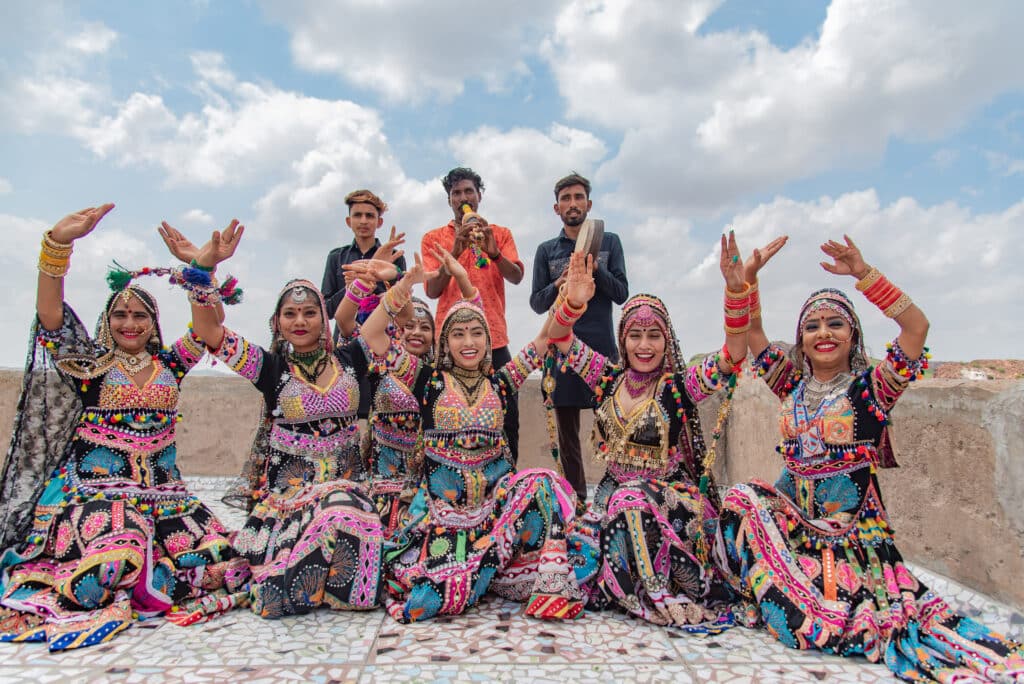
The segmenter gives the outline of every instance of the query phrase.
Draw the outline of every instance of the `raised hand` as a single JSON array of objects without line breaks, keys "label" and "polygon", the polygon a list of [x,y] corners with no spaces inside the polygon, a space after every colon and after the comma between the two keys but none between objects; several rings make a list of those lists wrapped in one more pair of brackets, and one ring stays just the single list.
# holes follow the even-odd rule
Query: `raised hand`
[{"label": "raised hand", "polygon": [[160,235],[172,256],[187,264],[188,264],[199,255],[199,248],[197,247],[179,231],[164,221],[158,229]]},{"label": "raised hand", "polygon": [[833,259],[833,263],[819,262],[826,271],[836,275],[852,275],[859,279],[865,276],[870,268],[863,259],[860,251],[848,235],[844,235],[845,245],[834,240],[830,240],[821,246],[821,250],[828,256]]},{"label": "raised hand", "polygon": [[235,252],[244,232],[244,226],[239,224],[238,219],[233,219],[229,225],[222,231],[213,231],[210,239],[198,252],[195,258],[197,263],[206,267],[213,267],[231,257]]},{"label": "raised hand", "polygon": [[52,239],[57,242],[66,244],[89,234],[103,217],[115,206],[112,202],[98,207],[90,207],[64,217],[53,226],[50,233]]},{"label": "raised hand", "polygon": [[788,242],[788,236],[784,235],[774,239],[763,247],[755,249],[744,263],[744,281],[752,284],[757,282],[759,270]]},{"label": "raised hand", "polygon": [[576,308],[583,306],[592,298],[596,290],[596,286],[593,277],[593,257],[589,253],[585,256],[579,252],[573,252],[570,257],[565,283],[565,295],[570,305]]},{"label": "raised hand", "polygon": [[393,224],[391,228],[390,235],[387,241],[383,243],[374,253],[372,258],[376,260],[385,260],[393,263],[404,254],[404,250],[396,250],[397,247],[405,242],[405,233],[396,233],[396,228]]},{"label": "raised hand", "polygon": [[440,262],[442,271],[445,271],[457,280],[463,276],[468,277],[468,274],[462,264],[449,252],[442,247],[438,246],[432,246],[431,251],[432,255]]},{"label": "raised hand", "polygon": [[398,278],[398,272],[394,264],[387,260],[379,259],[365,259],[342,265],[342,268],[346,275],[353,274],[357,277],[368,282],[381,281],[390,281]]},{"label": "raised hand", "polygon": [[414,264],[406,273],[402,280],[399,283],[399,286],[408,282],[410,289],[412,285],[425,282],[425,280],[433,274],[425,271],[421,258],[418,252],[414,252]]},{"label": "raised hand", "polygon": [[745,287],[744,274],[744,265],[736,241],[734,231],[730,230],[727,236],[723,234],[721,238],[721,245],[720,268],[728,289],[734,292],[743,291]]}]

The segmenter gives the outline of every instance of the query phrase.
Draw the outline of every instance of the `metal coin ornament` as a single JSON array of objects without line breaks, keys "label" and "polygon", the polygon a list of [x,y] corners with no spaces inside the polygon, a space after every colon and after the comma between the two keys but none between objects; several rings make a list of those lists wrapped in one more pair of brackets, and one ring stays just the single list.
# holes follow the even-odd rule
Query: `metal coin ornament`
[{"label": "metal coin ornament", "polygon": [[294,288],[291,293],[291,298],[295,303],[300,304],[304,303],[308,296],[308,291],[303,287],[299,286]]}]

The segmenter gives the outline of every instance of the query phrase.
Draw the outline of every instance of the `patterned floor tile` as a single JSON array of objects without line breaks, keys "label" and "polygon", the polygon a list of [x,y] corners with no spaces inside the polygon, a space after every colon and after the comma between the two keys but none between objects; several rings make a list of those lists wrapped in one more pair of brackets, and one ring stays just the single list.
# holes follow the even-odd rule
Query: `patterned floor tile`
[{"label": "patterned floor tile", "polygon": [[894,678],[884,666],[864,663],[852,664],[815,663],[806,665],[790,664],[695,664],[692,668],[696,680],[700,682],[718,682],[732,684],[812,684],[816,682],[831,682],[888,683],[901,681]]},{"label": "patterned floor tile", "polygon": [[611,684],[620,684],[624,682],[675,682],[682,684],[698,681],[687,667],[681,664],[626,664],[594,663],[583,665],[561,665],[543,664],[529,665],[515,664],[511,665],[421,664],[371,665],[364,668],[362,681],[410,682],[437,682],[443,684],[458,682],[520,682],[527,681],[538,684],[566,684],[570,682],[597,682]]},{"label": "patterned floor tile", "polygon": [[543,622],[524,616],[522,604],[498,599],[486,599],[480,607],[460,616],[446,616],[419,624],[401,625],[390,620],[383,626],[370,661],[378,664],[458,662],[477,663],[555,663],[604,662],[611,658],[632,663],[653,662],[669,662],[675,659],[675,652],[664,630],[617,613],[587,613],[579,620]]}]

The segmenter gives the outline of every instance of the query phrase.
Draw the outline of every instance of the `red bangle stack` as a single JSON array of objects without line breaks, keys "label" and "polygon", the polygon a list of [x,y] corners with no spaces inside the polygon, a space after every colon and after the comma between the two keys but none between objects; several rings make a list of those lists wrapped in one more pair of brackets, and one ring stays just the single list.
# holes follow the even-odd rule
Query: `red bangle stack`
[{"label": "red bangle stack", "polygon": [[750,292],[751,286],[746,283],[744,290],[740,292],[732,292],[726,288],[724,302],[725,328],[726,334],[740,334],[746,332],[750,325]]},{"label": "red bangle stack", "polygon": [[858,281],[856,288],[864,293],[867,299],[878,307],[887,317],[894,318],[904,312],[912,303],[909,297],[893,284],[873,266],[866,275]]}]

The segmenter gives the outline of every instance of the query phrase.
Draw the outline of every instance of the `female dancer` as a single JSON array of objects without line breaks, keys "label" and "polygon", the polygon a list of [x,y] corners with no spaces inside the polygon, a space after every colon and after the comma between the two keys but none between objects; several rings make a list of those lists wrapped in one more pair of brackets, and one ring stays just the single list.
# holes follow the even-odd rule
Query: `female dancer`
[{"label": "female dancer", "polygon": [[[387,359],[380,359],[371,365],[370,386],[373,398],[368,423],[368,443],[363,446],[367,457],[368,485],[388,537],[407,522],[406,515],[410,503],[420,484],[423,454],[420,439],[420,405],[409,386],[389,371]],[[395,326],[389,327],[393,349],[388,352],[393,356],[402,350],[427,363],[433,362],[435,332],[433,316],[425,302],[413,297],[395,318]],[[350,336],[357,329],[356,314],[365,309],[365,302],[372,294],[376,279],[373,268],[365,268],[361,262],[346,265],[349,282],[343,301],[339,304],[335,319],[344,336]],[[448,269],[458,284],[464,298],[481,305],[477,292],[461,264],[445,250],[435,250],[435,257]]]},{"label": "female dancer", "polygon": [[44,235],[39,264],[37,315],[11,447],[3,472],[0,510],[2,590],[0,641],[47,641],[51,652],[104,643],[132,624],[133,613],[150,617],[226,584],[230,588],[246,579],[227,568],[234,555],[221,525],[208,508],[188,493],[176,466],[175,428],[180,382],[203,355],[201,343],[190,333],[164,348],[155,299],[143,289],[131,284],[110,294],[92,339],[64,299],[63,287],[74,242],[88,235],[113,207],[112,203],[66,216]]},{"label": "female dancer", "polygon": [[[218,358],[262,392],[267,412],[267,429],[259,431],[246,472],[251,474],[250,493],[254,505],[244,526],[234,538],[234,547],[251,565],[250,597],[252,610],[266,619],[304,613],[322,605],[337,609],[370,609],[379,605],[382,538],[380,521],[372,502],[355,482],[366,477],[359,450],[357,373],[367,373],[367,358],[358,341],[333,349],[323,297],[310,281],[294,280],[287,283],[278,298],[271,320],[272,341],[269,350],[258,346],[223,326],[209,307],[193,297],[194,329]],[[210,269],[232,256],[244,229],[234,220],[222,234],[216,232],[195,258],[199,269]]]},{"label": "female dancer", "polygon": [[[458,614],[476,603],[489,587],[504,597],[527,602],[526,614],[544,618],[572,618],[582,611],[582,596],[567,555],[565,533],[574,511],[574,494],[567,483],[550,471],[538,469],[514,472],[502,429],[506,402],[541,360],[537,350],[547,348],[547,323],[538,338],[501,369],[494,370],[490,363],[490,336],[481,306],[463,300],[452,307],[441,326],[437,366],[401,350],[388,359],[392,374],[411,389],[420,406],[424,454],[422,494],[426,503],[425,510],[396,535],[396,548],[389,556],[389,584],[388,613],[401,622],[424,620],[438,614]],[[363,339],[378,357],[389,351],[387,323],[409,299],[412,285],[425,277],[417,254],[415,266],[389,292],[362,328]]]},{"label": "female dancer", "polygon": [[597,458],[607,462],[607,472],[598,486],[589,520],[596,520],[600,535],[602,558],[597,580],[606,597],[632,614],[656,624],[677,626],[693,632],[720,631],[732,624],[731,591],[714,564],[721,554],[721,540],[717,533],[718,500],[710,474],[711,457],[707,456],[696,404],[731,384],[746,351],[748,292],[734,235],[722,236],[720,266],[725,282],[725,343],[721,351],[709,355],[693,366],[686,367],[667,309],[659,298],[646,294],[634,295],[624,305],[618,329],[620,367],[576,339],[561,341],[558,347],[569,354],[563,363],[580,376],[596,395]]},{"label": "female dancer", "polygon": [[[967,681],[1024,678],[1024,650],[967,617],[959,615],[910,573],[896,547],[879,489],[876,468],[896,465],[887,429],[889,412],[910,382],[927,366],[925,342],[929,324],[921,310],[891,282],[865,263],[858,248],[847,236],[844,244],[831,240],[820,247],[833,262],[821,264],[829,273],[856,277],[856,288],[901,327],[881,364],[871,367],[864,348],[863,331],[851,300],[840,290],[824,289],[811,294],[800,311],[795,344],[788,354],[767,340],[756,303],[749,340],[758,371],[782,401],[781,417],[783,472],[774,486],[758,481],[734,487],[726,496],[720,521],[738,590],[757,604],[769,631],[787,646],[844,655],[863,654],[872,662],[883,661],[899,677],[909,680]],[[748,259],[745,278],[756,289],[758,271],[786,240],[782,237]]]}]

